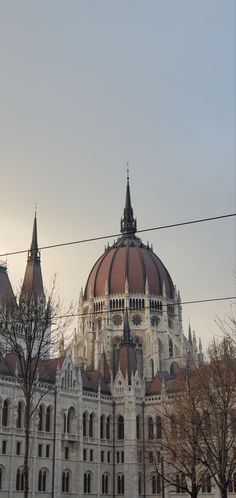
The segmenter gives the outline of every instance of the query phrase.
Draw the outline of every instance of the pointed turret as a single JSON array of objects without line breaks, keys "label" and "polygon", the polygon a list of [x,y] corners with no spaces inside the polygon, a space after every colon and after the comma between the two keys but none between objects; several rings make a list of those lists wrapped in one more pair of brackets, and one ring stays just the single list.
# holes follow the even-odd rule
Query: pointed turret
[{"label": "pointed turret", "polygon": [[33,228],[32,240],[30,249],[28,253],[28,257],[26,269],[22,289],[22,294],[26,294],[31,296],[35,298],[43,297],[44,295],[42,275],[41,269],[40,258],[40,253],[38,248],[37,225],[37,218],[35,213]]},{"label": "pointed turret", "polygon": [[127,178],[126,195],[126,199],[123,218],[121,220],[121,233],[127,235],[131,235],[136,233],[137,229],[137,224],[136,220],[133,215],[133,209],[131,203],[131,199],[129,181],[129,172],[127,169]]},{"label": "pointed turret", "polygon": [[137,370],[137,361],[135,349],[135,344],[132,338],[130,329],[127,309],[125,310],[124,323],[123,336],[122,340],[120,344],[119,359],[118,365],[125,378],[127,375],[129,384],[131,383],[131,379],[132,373],[134,374]]},{"label": "pointed turret", "polygon": [[104,351],[103,351],[100,362],[99,367],[99,372],[107,384],[108,383],[109,383],[111,379],[110,371],[109,368],[106,356]]},{"label": "pointed turret", "polygon": [[188,336],[188,340],[191,345],[192,345],[192,335],[190,323],[189,322]]},{"label": "pointed turret", "polygon": [[0,305],[5,303],[9,303],[9,302],[13,304],[15,301],[15,299],[11,284],[7,273],[7,267],[5,262],[0,261]]}]

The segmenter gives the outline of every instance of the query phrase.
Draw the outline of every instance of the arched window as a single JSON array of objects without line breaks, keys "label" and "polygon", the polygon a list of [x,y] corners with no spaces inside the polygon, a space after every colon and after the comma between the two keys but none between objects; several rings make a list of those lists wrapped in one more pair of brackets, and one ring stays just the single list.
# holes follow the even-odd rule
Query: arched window
[{"label": "arched window", "polygon": [[104,494],[108,494],[109,492],[109,475],[106,473],[102,475],[102,493]]},{"label": "arched window", "polygon": [[173,342],[171,338],[169,338],[169,356],[172,357],[173,357]]},{"label": "arched window", "polygon": [[18,404],[17,409],[17,413],[16,428],[22,428],[23,422],[23,403],[20,401]]},{"label": "arched window", "polygon": [[177,435],[177,425],[176,418],[174,414],[172,414],[171,417],[171,434],[174,439]]},{"label": "arched window", "polygon": [[2,426],[6,427],[8,426],[9,418],[9,402],[8,400],[4,400],[2,411]]},{"label": "arched window", "polygon": [[17,469],[16,478],[16,490],[19,491],[23,491],[24,489],[23,472],[23,470],[19,468]]},{"label": "arched window", "polygon": [[42,431],[43,429],[43,405],[40,405],[39,408],[39,416],[38,431]]},{"label": "arched window", "polygon": [[136,417],[136,438],[139,440],[141,436],[141,432],[140,428],[141,430],[140,423],[140,418],[138,414]]},{"label": "arched window", "polygon": [[162,424],[161,417],[159,416],[157,416],[156,421],[156,427],[157,431],[156,433],[157,439],[161,439],[162,437]]},{"label": "arched window", "polygon": [[38,491],[46,491],[47,472],[46,469],[40,469],[38,477]]},{"label": "arched window", "polygon": [[202,493],[211,493],[211,478],[209,474],[202,476],[201,485],[202,483],[201,489]]},{"label": "arched window", "polygon": [[86,472],[84,475],[84,493],[90,494],[91,492],[91,485],[92,483],[91,474],[90,472]]},{"label": "arched window", "polygon": [[176,492],[179,493],[185,493],[186,482],[184,474],[182,472],[181,474],[177,473],[176,476]]},{"label": "arched window", "polygon": [[87,414],[85,411],[83,414],[83,436],[86,437],[87,435]]},{"label": "arched window", "polygon": [[152,485],[152,494],[160,494],[161,492],[161,482],[160,475],[152,475],[152,481],[151,479]]},{"label": "arched window", "polygon": [[123,474],[119,474],[117,477],[117,494],[119,495],[123,495],[124,493],[124,476]]},{"label": "arched window", "polygon": [[68,434],[76,432],[75,431],[74,423],[75,419],[75,411],[73,407],[70,407],[69,412],[68,410],[67,423],[67,432]]},{"label": "arched window", "polygon": [[149,417],[148,420],[148,438],[149,440],[154,438],[154,426],[152,417]]},{"label": "arched window", "polygon": [[94,413],[91,413],[89,417],[89,437],[94,437]]},{"label": "arched window", "polygon": [[46,410],[45,425],[45,430],[46,432],[50,432],[51,428],[51,408],[49,405]]},{"label": "arched window", "polygon": [[105,435],[104,432],[105,434],[105,419],[104,415],[101,415],[100,420],[100,438],[103,439]]},{"label": "arched window", "polygon": [[67,417],[65,413],[64,412],[63,419],[63,429],[64,435],[67,431]]},{"label": "arched window", "polygon": [[154,379],[154,363],[152,358],[150,361],[151,376],[152,379]]},{"label": "arched window", "polygon": [[112,417],[108,416],[106,422],[106,437],[109,441],[111,434],[111,418]]},{"label": "arched window", "polygon": [[63,493],[67,493],[70,492],[70,472],[68,470],[64,470],[62,474],[62,491]]},{"label": "arched window", "polygon": [[118,418],[118,439],[124,439],[124,420],[123,416],[120,415]]}]

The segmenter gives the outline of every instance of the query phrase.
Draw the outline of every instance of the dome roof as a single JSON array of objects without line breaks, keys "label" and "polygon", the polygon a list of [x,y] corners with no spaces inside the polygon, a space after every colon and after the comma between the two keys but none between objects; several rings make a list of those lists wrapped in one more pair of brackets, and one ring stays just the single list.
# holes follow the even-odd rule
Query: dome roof
[{"label": "dome roof", "polygon": [[126,201],[124,215],[121,221],[121,231],[122,235],[112,246],[107,248],[104,253],[97,261],[90,272],[85,289],[84,299],[87,300],[91,297],[99,298],[107,294],[112,295],[125,293],[126,281],[130,294],[145,294],[146,281],[148,282],[149,290],[149,294],[159,296],[163,295],[163,283],[165,284],[166,294],[168,298],[173,298],[174,288],[172,280],[167,270],[159,258],[148,245],[143,244],[141,240],[135,235],[137,229],[136,222],[133,216],[133,210],[131,206],[129,183],[129,178],[127,182]]},{"label": "dome roof", "polygon": [[106,286],[110,295],[115,294],[124,294],[126,281],[127,279],[129,294],[145,294],[145,286],[147,278],[150,295],[160,296],[163,292],[163,281],[165,284],[167,298],[173,298],[174,286],[171,278],[167,270],[159,258],[149,247],[145,245],[136,236],[130,237],[122,237],[100,257],[93,267],[88,278],[85,290],[85,301],[91,297],[98,298],[104,296]]}]

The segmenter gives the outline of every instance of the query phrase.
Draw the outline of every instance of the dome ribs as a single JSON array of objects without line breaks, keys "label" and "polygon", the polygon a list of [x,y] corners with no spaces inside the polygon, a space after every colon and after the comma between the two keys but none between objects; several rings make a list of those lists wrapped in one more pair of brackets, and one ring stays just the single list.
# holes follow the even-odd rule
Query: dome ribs
[{"label": "dome ribs", "polygon": [[111,287],[111,276],[112,270],[114,263],[115,258],[118,251],[118,247],[117,246],[114,252],[114,254],[111,261],[109,270],[108,275],[108,281],[109,293],[112,294]]}]

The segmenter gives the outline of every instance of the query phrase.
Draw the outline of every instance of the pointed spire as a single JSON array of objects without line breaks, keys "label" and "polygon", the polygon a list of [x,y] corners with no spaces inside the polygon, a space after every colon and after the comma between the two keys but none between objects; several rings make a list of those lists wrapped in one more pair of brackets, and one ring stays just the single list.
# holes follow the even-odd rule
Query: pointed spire
[{"label": "pointed spire", "polygon": [[137,371],[137,361],[135,349],[135,344],[132,338],[129,324],[127,308],[126,308],[124,317],[124,321],[123,338],[120,343],[119,360],[118,365],[122,373],[127,380],[130,385],[131,382],[131,375]]},{"label": "pointed spire", "polygon": [[32,238],[31,247],[28,253],[28,261],[31,261],[40,262],[40,253],[38,249],[38,245],[37,228],[37,214],[35,209],[35,215],[34,219],[33,228]]},{"label": "pointed spire", "polygon": [[131,334],[129,323],[128,312],[126,307],[125,311],[124,320],[123,337],[121,343],[123,345],[130,345],[134,346],[134,343]]},{"label": "pointed spire", "polygon": [[31,247],[28,253],[28,257],[24,279],[22,289],[22,295],[25,294],[30,295],[35,298],[38,298],[39,296],[44,297],[43,283],[42,276],[40,260],[40,253],[38,248],[37,227],[37,223],[36,210],[35,212]]},{"label": "pointed spire", "polygon": [[189,322],[188,336],[188,340],[191,345],[192,345],[192,335],[190,323]]},{"label": "pointed spire", "polygon": [[127,178],[126,195],[126,199],[123,218],[121,220],[121,233],[127,235],[127,233],[130,235],[136,233],[137,229],[137,225],[136,220],[133,215],[133,210],[131,204],[131,199],[129,181],[129,170],[127,166]]}]

